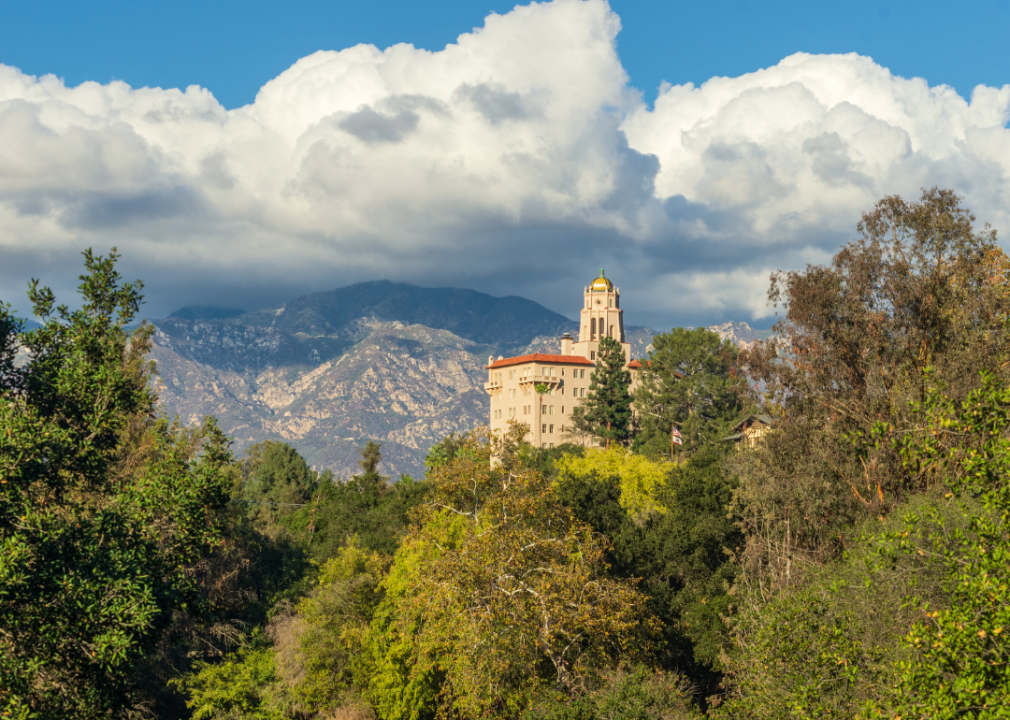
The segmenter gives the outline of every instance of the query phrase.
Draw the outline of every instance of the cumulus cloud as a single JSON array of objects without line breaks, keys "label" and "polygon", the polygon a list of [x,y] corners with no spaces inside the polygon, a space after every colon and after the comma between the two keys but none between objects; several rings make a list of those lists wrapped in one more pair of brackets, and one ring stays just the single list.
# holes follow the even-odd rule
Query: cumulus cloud
[{"label": "cumulus cloud", "polygon": [[968,103],[949,88],[901,78],[860,55],[792,55],[773,67],[736,78],[663,87],[652,109],[629,84],[615,46],[621,22],[603,0],[557,0],[487,17],[484,25],[436,53],[401,44],[382,50],[366,45],[312,54],[263,86],[253,104],[226,112],[206,89],[135,89],[118,82],[67,87],[54,76],[36,78],[0,65],[0,298],[16,300],[27,277],[74,265],[80,248],[120,246],[128,271],[147,280],[155,316],[183,303],[259,305],[360,280],[388,277],[428,285],[449,284],[529,297],[574,314],[579,290],[601,263],[623,288],[629,323],[663,324],[764,316],[768,271],[824,261],[852,234],[859,215],[884,194],[917,195],[919,187],[937,184],[957,188],[980,217],[1005,228],[1010,198],[1010,88],[977,87]]}]

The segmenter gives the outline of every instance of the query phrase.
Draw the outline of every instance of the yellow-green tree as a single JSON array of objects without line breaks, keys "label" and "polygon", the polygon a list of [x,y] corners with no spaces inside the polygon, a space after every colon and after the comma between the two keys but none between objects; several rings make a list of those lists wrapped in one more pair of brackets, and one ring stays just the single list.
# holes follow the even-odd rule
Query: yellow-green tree
[{"label": "yellow-green tree", "polygon": [[607,668],[624,659],[643,655],[657,627],[646,608],[646,598],[629,582],[606,578],[605,542],[557,501],[549,478],[523,466],[519,458],[521,426],[514,427],[501,441],[478,431],[467,439],[468,452],[437,468],[429,478],[432,485],[429,501],[420,507],[417,526],[404,541],[384,586],[387,594],[373,625],[376,665],[370,692],[383,718],[425,718],[425,705],[446,717],[515,717],[549,688],[573,697],[592,691]]},{"label": "yellow-green tree", "polygon": [[609,477],[620,478],[620,505],[634,520],[641,520],[655,513],[665,512],[665,508],[659,498],[667,479],[667,475],[673,467],[672,463],[652,460],[640,455],[634,455],[623,448],[589,449],[582,455],[566,455],[557,461],[556,468],[559,478],[597,475],[602,478]]}]

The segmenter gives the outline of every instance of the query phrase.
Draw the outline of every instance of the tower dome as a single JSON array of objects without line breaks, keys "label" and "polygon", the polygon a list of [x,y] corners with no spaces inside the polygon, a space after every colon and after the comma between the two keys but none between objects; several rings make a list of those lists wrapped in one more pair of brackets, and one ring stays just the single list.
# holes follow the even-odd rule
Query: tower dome
[{"label": "tower dome", "polygon": [[612,292],[614,287],[612,282],[604,276],[604,271],[601,267],[599,277],[594,279],[589,288],[591,292]]}]

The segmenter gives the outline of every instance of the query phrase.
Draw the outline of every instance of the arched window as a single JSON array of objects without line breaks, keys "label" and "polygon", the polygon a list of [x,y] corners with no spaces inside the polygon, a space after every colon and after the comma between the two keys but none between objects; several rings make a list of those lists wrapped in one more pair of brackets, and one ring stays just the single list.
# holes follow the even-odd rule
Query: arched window
[{"label": "arched window", "polygon": [[596,319],[592,317],[591,322],[591,327],[590,338],[591,340],[595,339],[596,331]]}]

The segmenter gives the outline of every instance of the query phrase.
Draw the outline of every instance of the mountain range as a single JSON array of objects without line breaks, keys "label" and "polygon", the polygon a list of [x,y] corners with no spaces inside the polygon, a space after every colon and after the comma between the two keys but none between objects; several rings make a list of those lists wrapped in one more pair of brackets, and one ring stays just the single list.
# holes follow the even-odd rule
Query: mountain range
[{"label": "mountain range", "polygon": [[[159,394],[167,412],[193,424],[208,414],[216,416],[223,429],[234,437],[237,453],[258,440],[273,439],[289,442],[317,469],[327,468],[344,477],[358,472],[357,451],[368,439],[382,442],[383,474],[422,476],[426,450],[450,432],[464,432],[488,421],[488,399],[483,387],[487,358],[557,350],[562,332],[578,333],[578,323],[520,296],[498,298],[472,290],[423,287],[377,280],[301,297],[274,308],[249,312],[227,308],[185,307],[156,322],[152,358],[157,362]],[[654,331],[644,327],[626,327],[634,358],[646,356]],[[747,342],[753,332],[744,322],[719,326],[730,340]]]}]

